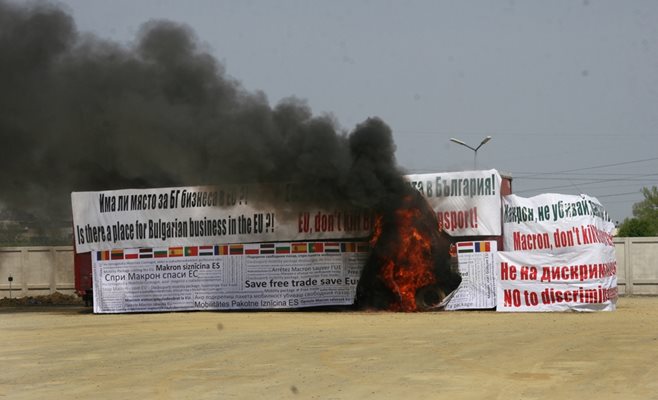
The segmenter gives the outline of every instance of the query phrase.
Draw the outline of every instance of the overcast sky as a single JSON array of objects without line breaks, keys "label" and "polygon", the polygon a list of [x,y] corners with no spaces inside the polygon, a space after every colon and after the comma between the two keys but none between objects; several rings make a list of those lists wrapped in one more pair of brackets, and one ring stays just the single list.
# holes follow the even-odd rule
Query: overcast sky
[{"label": "overcast sky", "polygon": [[616,221],[631,215],[632,204],[642,199],[640,188],[658,184],[658,1],[365,1],[287,1],[59,0],[74,17],[78,30],[130,45],[143,22],[155,19],[167,19],[188,25],[226,69],[227,73],[249,90],[264,92],[272,105],[289,95],[306,99],[316,114],[332,113],[347,131],[370,116],[379,116],[394,129],[398,162],[411,173],[474,169],[474,151],[448,141],[453,136],[475,147],[488,134],[494,138],[477,152],[477,168],[495,168],[514,177],[513,191],[525,197],[548,192],[575,194],[586,193],[599,198]]}]

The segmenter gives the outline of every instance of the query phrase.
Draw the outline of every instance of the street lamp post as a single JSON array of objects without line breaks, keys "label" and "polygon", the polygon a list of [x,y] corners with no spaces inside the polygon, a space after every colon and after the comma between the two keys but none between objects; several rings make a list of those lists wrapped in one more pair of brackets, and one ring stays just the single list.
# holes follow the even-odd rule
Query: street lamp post
[{"label": "street lamp post", "polygon": [[474,151],[474,168],[477,169],[477,152],[481,147],[492,139],[492,136],[486,136],[476,148],[472,147],[460,140],[455,138],[450,138],[450,141],[459,144],[468,148]]}]

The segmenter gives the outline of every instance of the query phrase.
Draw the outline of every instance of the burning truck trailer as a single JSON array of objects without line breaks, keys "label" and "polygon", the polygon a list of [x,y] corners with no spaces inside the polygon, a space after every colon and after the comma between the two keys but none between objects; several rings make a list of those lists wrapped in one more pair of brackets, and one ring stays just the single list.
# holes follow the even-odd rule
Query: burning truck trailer
[{"label": "burning truck trailer", "polygon": [[[502,244],[500,235],[452,236],[446,233],[445,225],[478,225],[467,221],[469,210],[450,213],[436,205],[436,196],[429,196],[426,187],[416,187],[414,179],[449,182],[449,173],[408,176],[403,196],[393,198],[373,216],[349,217],[361,222],[358,230],[343,233],[322,232],[323,223],[339,224],[348,217],[342,213],[315,214],[316,220],[305,211],[299,212],[294,221],[285,228],[290,212],[266,211],[261,234],[251,234],[239,240],[210,245],[188,240],[191,232],[170,232],[165,249],[161,243],[131,241],[131,235],[119,238],[110,232],[114,226],[136,231],[152,229],[138,221],[155,221],[154,210],[145,210],[135,223],[120,218],[116,221],[74,222],[80,237],[76,240],[75,269],[76,292],[99,312],[163,311],[217,309],[256,309],[332,307],[410,312],[438,310],[446,296],[457,289],[462,279],[458,271],[454,249],[456,241],[495,240]],[[77,200],[79,210],[95,207],[100,197],[116,199],[117,205],[98,213],[104,218],[120,208],[126,213],[132,214],[130,199],[150,191],[156,199],[178,192],[201,193],[199,188],[91,192],[86,200]],[[252,225],[259,222],[257,209],[230,210],[236,217],[221,218],[214,213],[227,214],[214,204],[201,206],[208,229],[225,237],[246,228],[245,221]],[[93,251],[77,252],[86,236],[84,230],[105,230],[108,241]],[[219,278],[223,281],[212,290],[231,292],[225,296],[207,291],[202,295],[186,292],[185,285],[168,278],[177,276],[183,282],[195,280],[198,287],[213,286]],[[493,197],[500,213],[500,196],[511,193],[511,179],[505,177]],[[323,288],[308,289],[321,282],[340,283],[331,287],[328,296]],[[187,222],[187,214],[172,219],[180,229]],[[208,273],[204,267],[224,269],[222,277]],[[121,305],[99,309],[98,301]],[[185,299],[191,305],[183,307],[173,299]],[[164,221],[165,216],[159,215],[157,221]],[[480,175],[490,175],[490,171],[483,171]],[[291,235],[290,225],[297,227]],[[135,304],[148,304],[141,308]]]}]

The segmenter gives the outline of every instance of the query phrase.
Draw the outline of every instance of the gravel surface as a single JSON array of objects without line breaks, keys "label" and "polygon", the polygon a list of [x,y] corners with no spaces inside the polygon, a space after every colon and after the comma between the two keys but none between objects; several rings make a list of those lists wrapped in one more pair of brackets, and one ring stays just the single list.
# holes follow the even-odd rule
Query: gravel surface
[{"label": "gravel surface", "polygon": [[418,399],[658,399],[658,297],[621,297],[616,312],[584,313],[505,314],[488,311],[419,313],[355,312],[208,312],[96,315],[80,306],[0,307],[0,358],[3,364],[0,374],[0,399]]},{"label": "gravel surface", "polygon": [[56,291],[55,293],[48,295],[17,297],[10,297],[0,298],[0,307],[31,306],[56,305],[81,305],[84,303],[81,298],[75,295],[66,295]]}]

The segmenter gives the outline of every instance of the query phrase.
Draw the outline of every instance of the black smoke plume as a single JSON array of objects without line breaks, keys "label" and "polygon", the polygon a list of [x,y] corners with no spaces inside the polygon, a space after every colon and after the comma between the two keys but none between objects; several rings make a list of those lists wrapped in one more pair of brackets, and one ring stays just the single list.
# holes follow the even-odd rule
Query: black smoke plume
[{"label": "black smoke plume", "polygon": [[[359,208],[381,215],[397,209],[410,189],[395,161],[395,149],[390,128],[378,118],[369,118],[347,134],[330,115],[315,116],[303,101],[291,97],[271,107],[264,93],[246,91],[239,82],[229,76],[217,59],[203,50],[191,29],[173,22],[164,21],[144,23],[133,46],[127,46],[78,32],[71,16],[55,6],[44,3],[25,6],[0,0],[0,206],[35,214],[45,223],[70,219],[70,192],[152,187],[207,185],[230,183],[295,183],[311,201],[322,201]],[[368,297],[389,299],[396,294],[380,284],[378,288],[368,287],[369,281],[359,287],[359,300],[364,306],[377,307]],[[378,275],[379,266],[369,261],[365,277]]]},{"label": "black smoke plume", "polygon": [[349,133],[342,131],[331,115],[314,116],[305,102],[291,97],[271,107],[264,93],[246,91],[239,82],[229,76],[217,59],[203,50],[191,29],[173,22],[163,21],[144,23],[133,46],[122,45],[77,31],[73,18],[61,9],[49,4],[18,5],[0,0],[0,201],[0,205],[32,212],[43,218],[68,219],[70,214],[70,191],[231,183],[296,182],[315,198],[374,209],[386,206],[407,188],[395,161],[395,147],[389,127],[378,118],[369,118]]}]

